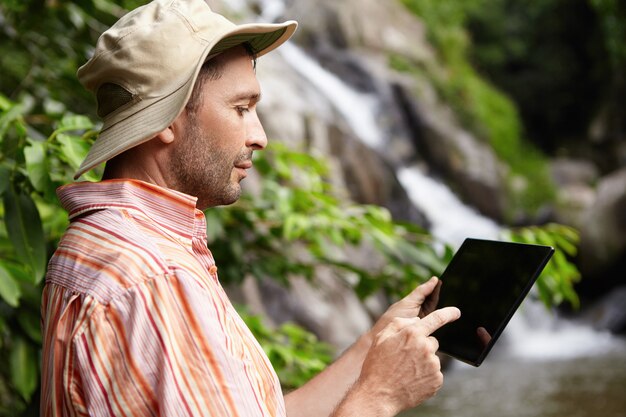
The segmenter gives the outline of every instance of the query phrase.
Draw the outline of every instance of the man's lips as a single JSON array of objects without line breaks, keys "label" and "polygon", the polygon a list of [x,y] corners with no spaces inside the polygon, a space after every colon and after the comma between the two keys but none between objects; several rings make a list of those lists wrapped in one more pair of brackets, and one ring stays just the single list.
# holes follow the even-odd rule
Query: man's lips
[{"label": "man's lips", "polygon": [[245,161],[239,162],[235,164],[235,167],[238,168],[244,169],[248,169],[252,167],[252,162],[251,160],[247,160]]}]

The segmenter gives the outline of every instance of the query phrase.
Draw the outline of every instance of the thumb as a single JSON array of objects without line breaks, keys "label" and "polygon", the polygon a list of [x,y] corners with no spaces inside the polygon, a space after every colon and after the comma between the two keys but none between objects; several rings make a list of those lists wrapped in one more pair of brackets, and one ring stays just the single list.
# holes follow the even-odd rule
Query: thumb
[{"label": "thumb", "polygon": [[422,305],[426,299],[433,291],[437,285],[439,279],[433,275],[429,280],[415,288],[414,290],[401,300],[402,303],[406,303],[415,306],[419,309]]}]

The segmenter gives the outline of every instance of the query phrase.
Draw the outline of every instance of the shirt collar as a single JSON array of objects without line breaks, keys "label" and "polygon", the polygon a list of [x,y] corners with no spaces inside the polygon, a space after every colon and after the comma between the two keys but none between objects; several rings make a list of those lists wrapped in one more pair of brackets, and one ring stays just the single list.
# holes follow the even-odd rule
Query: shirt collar
[{"label": "shirt collar", "polygon": [[166,230],[186,239],[191,239],[195,236],[206,236],[205,215],[196,208],[197,198],[183,193],[138,180],[116,179],[97,182],[81,182],[69,184],[58,188],[57,193],[63,207],[68,211],[70,220],[93,211],[111,208],[122,209],[143,215]]}]

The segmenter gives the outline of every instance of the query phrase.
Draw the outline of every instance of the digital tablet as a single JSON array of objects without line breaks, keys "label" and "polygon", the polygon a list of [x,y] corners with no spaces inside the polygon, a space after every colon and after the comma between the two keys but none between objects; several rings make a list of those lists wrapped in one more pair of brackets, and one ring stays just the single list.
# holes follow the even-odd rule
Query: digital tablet
[{"label": "digital tablet", "polygon": [[439,350],[444,353],[469,364],[477,366],[481,364],[528,293],[554,252],[554,248],[547,246],[478,239],[467,238],[455,254],[453,258],[440,277],[440,282],[425,304],[430,303],[437,308],[448,306],[457,306],[461,311],[461,318],[444,326],[433,333],[439,342]]}]

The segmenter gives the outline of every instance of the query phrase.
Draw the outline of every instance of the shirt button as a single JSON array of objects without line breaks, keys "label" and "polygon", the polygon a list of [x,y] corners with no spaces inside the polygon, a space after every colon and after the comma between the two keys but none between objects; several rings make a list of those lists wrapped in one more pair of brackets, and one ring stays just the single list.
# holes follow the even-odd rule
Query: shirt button
[{"label": "shirt button", "polygon": [[210,274],[215,275],[217,272],[217,267],[216,265],[212,265],[209,269],[210,270],[208,270]]}]

